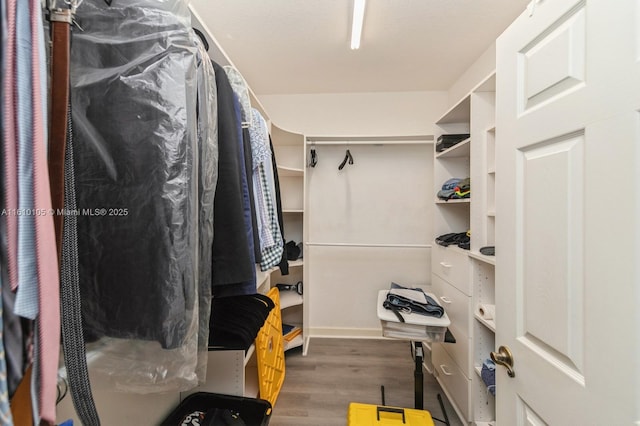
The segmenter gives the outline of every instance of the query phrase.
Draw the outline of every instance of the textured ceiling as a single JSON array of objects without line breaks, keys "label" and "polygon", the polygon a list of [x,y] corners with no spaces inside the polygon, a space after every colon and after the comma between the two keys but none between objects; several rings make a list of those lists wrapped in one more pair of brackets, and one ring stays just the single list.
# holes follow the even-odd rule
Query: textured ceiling
[{"label": "textured ceiling", "polygon": [[349,48],[352,5],[351,0],[191,0],[191,5],[245,78],[256,94],[285,94],[447,90],[455,81],[492,43],[496,38],[526,7],[530,0],[367,0],[361,48],[353,51]]}]

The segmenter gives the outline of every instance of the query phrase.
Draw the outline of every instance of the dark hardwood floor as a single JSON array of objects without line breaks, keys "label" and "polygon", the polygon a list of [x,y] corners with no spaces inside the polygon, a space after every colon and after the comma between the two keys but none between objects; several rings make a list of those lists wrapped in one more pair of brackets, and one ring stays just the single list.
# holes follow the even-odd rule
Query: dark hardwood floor
[{"label": "dark hardwood floor", "polygon": [[[385,402],[387,406],[414,408],[414,366],[409,342],[389,339],[328,339],[316,338],[311,340],[307,357],[302,356],[300,349],[287,352],[285,380],[271,417],[270,426],[345,426],[347,422],[347,411],[350,401],[376,405],[381,405],[381,386],[385,387]],[[432,413],[433,417],[444,419],[436,395],[440,392],[444,400],[451,426],[462,426],[435,379],[425,371],[424,378],[424,408]]]}]

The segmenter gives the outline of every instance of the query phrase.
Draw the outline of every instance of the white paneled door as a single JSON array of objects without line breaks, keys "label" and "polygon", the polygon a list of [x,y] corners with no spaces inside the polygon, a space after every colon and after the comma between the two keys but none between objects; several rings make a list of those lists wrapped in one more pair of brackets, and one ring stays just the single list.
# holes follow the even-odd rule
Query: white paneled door
[{"label": "white paneled door", "polygon": [[509,349],[494,353],[506,364],[511,357],[513,378],[504,367],[497,366],[497,422],[500,426],[525,425],[640,425],[640,0],[542,0],[518,18],[497,41],[497,99],[496,142],[497,162],[496,249],[497,345]]}]

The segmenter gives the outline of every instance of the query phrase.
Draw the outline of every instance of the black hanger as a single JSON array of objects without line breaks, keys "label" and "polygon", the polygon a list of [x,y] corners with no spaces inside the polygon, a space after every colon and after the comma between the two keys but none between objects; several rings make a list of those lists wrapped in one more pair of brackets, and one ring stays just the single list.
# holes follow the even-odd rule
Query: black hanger
[{"label": "black hanger", "polygon": [[199,30],[196,28],[192,28],[196,34],[201,40],[202,41],[206,51],[210,50],[209,49],[209,44],[207,40],[205,35]]},{"label": "black hanger", "polygon": [[310,167],[315,167],[317,164],[317,156],[315,148],[311,148],[310,153],[311,156],[309,164]]},{"label": "black hanger", "polygon": [[337,169],[342,170],[347,162],[348,160],[349,164],[354,164],[354,160],[348,148],[346,151],[345,157],[342,162]]}]

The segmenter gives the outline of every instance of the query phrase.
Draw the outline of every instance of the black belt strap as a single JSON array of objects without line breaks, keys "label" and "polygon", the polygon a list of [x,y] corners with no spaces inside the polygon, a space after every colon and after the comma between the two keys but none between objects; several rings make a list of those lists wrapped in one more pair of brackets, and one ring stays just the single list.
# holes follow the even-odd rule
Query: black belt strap
[{"label": "black belt strap", "polygon": [[76,203],[71,109],[69,106],[67,118],[64,188],[64,205],[65,211],[73,213],[67,215],[63,223],[63,230],[61,264],[61,306],[62,338],[65,363],[73,404],[82,424],[89,426],[99,426],[100,422],[93,397],[88,372],[82,323],[80,285],[79,281],[78,260],[77,228]]}]

